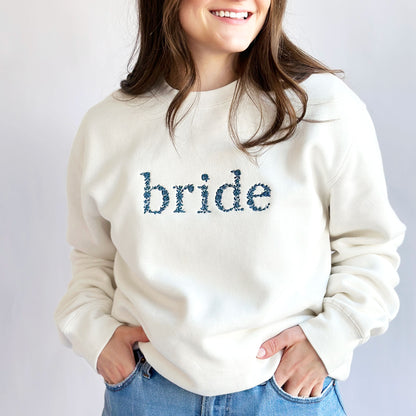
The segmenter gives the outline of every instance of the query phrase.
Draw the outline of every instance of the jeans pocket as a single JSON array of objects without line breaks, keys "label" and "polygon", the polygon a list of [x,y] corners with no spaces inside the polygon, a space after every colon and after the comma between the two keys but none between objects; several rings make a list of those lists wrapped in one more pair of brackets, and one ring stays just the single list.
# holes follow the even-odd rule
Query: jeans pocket
[{"label": "jeans pocket", "polygon": [[302,397],[294,396],[290,394],[283,390],[283,388],[278,385],[274,376],[274,374],[271,379],[271,383],[276,392],[284,399],[292,402],[301,403],[316,403],[321,401],[327,397],[335,388],[336,380],[330,377],[329,376],[325,378],[322,391],[320,395],[315,397]]}]

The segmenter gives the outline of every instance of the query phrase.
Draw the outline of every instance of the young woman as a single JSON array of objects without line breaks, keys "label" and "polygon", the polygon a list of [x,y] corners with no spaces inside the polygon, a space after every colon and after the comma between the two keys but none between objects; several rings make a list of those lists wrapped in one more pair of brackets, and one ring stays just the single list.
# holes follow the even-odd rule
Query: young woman
[{"label": "young woman", "polygon": [[397,251],[406,231],[389,204],[379,148],[371,120],[363,103],[335,74],[292,44],[281,29],[286,0],[139,0],[140,51],[134,68],[119,89],[88,111],[75,138],[68,166],[69,238],[74,276],[54,315],[65,341],[101,375],[106,385],[104,415],[345,415],[336,382],[348,378],[354,348],[371,337],[384,332],[398,310],[399,303],[395,290],[399,260]]}]

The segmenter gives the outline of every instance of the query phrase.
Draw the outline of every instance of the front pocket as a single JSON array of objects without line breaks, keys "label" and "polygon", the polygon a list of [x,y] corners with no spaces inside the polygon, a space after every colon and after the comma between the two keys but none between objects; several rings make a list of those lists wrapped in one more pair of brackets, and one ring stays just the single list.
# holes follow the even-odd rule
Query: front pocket
[{"label": "front pocket", "polygon": [[107,389],[111,391],[118,391],[123,389],[129,385],[132,382],[139,371],[140,362],[141,361],[137,362],[135,367],[133,371],[124,379],[118,383],[113,384],[109,383],[107,383],[104,379],[104,383]]},{"label": "front pocket", "polygon": [[327,397],[334,389],[336,381],[332,377],[327,377],[324,381],[323,389],[320,395],[316,397],[300,397],[294,396],[290,394],[285,391],[278,385],[274,376],[274,374],[271,379],[271,383],[273,387],[280,396],[286,400],[293,402],[300,403],[316,403],[321,401]]}]

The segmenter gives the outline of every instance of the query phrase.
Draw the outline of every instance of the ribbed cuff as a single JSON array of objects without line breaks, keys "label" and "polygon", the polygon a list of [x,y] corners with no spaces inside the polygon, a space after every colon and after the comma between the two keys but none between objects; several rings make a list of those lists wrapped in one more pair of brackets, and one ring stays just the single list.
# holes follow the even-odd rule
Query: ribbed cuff
[{"label": "ribbed cuff", "polygon": [[299,325],[307,338],[323,362],[330,377],[340,380],[344,380],[348,378],[352,361],[353,351],[361,342],[362,338],[359,329],[343,310],[340,306],[329,300],[324,300],[324,311],[315,317],[301,323]]},{"label": "ribbed cuff", "polygon": [[109,315],[102,315],[98,317],[91,317],[85,321],[81,319],[72,319],[65,328],[64,334],[70,341],[74,352],[86,359],[90,366],[97,372],[97,361],[100,354],[114,333],[117,328],[124,324]]}]

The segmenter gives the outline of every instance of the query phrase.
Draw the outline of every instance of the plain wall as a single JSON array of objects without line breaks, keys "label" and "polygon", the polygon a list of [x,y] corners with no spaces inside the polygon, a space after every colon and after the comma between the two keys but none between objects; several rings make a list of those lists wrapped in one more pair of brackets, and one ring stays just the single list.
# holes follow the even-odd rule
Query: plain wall
[{"label": "plain wall", "polygon": [[[65,416],[92,416],[102,414],[104,383],[86,362],[60,343],[52,314],[70,279],[69,248],[66,242],[66,216],[65,181],[67,158],[77,128],[86,110],[114,90],[125,75],[128,58],[134,42],[135,9],[133,0],[75,0],[68,2],[45,0],[12,2],[3,0],[0,4],[0,81],[1,85],[0,110],[1,134],[0,148],[1,178],[0,266],[1,280],[1,364],[0,413],[4,415]],[[291,0],[286,25],[294,40],[329,66],[343,69],[346,74],[345,80],[367,104],[377,128],[391,202],[399,217],[409,227],[401,250],[402,262],[400,269],[401,281],[398,290],[401,301],[401,310],[386,333],[357,348],[350,377],[339,384],[349,416],[383,416],[416,414],[412,392],[416,367],[414,357],[416,309],[415,248],[415,168],[414,99],[416,92],[414,77],[416,71],[414,18],[416,14],[415,2],[411,0],[371,0],[329,1]]]}]

